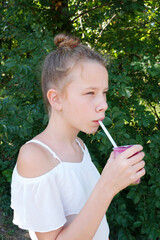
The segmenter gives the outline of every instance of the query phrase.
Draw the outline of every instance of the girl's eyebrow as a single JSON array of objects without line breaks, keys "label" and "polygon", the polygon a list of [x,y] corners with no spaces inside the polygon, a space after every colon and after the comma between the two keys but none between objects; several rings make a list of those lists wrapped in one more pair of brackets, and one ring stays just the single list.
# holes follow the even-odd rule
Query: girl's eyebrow
[{"label": "girl's eyebrow", "polygon": [[[97,90],[99,88],[93,87],[89,87],[87,88],[83,89],[85,90]],[[105,88],[103,89],[107,91],[108,91],[109,88],[107,87]]]}]

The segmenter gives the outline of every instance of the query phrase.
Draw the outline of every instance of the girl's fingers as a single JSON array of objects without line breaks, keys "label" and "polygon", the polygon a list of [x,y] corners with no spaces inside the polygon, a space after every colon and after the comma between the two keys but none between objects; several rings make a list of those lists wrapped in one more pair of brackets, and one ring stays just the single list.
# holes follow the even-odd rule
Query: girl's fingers
[{"label": "girl's fingers", "polygon": [[128,159],[128,162],[129,160],[132,165],[133,165],[139,162],[144,158],[145,154],[144,152],[141,152],[137,153],[133,156]]},{"label": "girl's fingers", "polygon": [[114,151],[112,151],[108,160],[108,162],[110,162],[114,161]]},{"label": "girl's fingers", "polygon": [[145,163],[146,162],[142,161],[138,163],[133,166],[132,165],[132,169],[134,173],[131,178],[132,179],[132,183],[134,184],[138,184],[140,181],[141,177],[142,177],[144,176],[146,171],[145,170],[144,165],[145,167]]},{"label": "girl's fingers", "polygon": [[137,172],[135,176],[136,180],[139,179],[144,176],[146,172],[145,168],[143,168]]},{"label": "girl's fingers", "polygon": [[130,158],[135,154],[142,151],[143,149],[144,148],[140,145],[133,145],[133,146],[129,148],[120,154],[119,157],[122,159],[126,158]]},{"label": "girl's fingers", "polygon": [[132,167],[133,171],[136,172],[137,172],[144,168],[145,164],[145,162],[143,160],[139,162],[133,166]]}]

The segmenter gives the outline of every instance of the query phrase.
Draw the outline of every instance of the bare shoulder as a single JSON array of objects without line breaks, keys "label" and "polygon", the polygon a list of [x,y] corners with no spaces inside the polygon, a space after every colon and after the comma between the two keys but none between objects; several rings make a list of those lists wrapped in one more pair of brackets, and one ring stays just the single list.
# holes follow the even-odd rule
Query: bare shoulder
[{"label": "bare shoulder", "polygon": [[24,177],[31,178],[37,177],[42,175],[46,173],[52,169],[59,164],[59,161],[53,157],[53,155],[46,149],[38,144],[34,143],[26,143],[28,144],[24,144],[20,149],[17,161],[17,169],[19,174]]}]

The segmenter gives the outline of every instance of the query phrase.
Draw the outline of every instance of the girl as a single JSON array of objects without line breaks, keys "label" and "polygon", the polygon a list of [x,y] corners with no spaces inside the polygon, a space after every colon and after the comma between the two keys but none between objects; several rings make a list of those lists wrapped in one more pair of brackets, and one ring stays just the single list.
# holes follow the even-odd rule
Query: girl
[{"label": "girl", "polygon": [[[109,237],[109,228],[106,219],[105,214],[114,196],[120,191],[136,181],[145,174],[142,147],[141,145],[135,145],[116,157],[111,153],[110,157],[100,176],[92,162],[86,146],[77,136],[80,130],[86,133],[95,133],[100,125],[98,121],[104,119],[107,107],[106,98],[106,94],[108,90],[108,74],[103,60],[101,56],[92,50],[81,44],[78,38],[59,33],[54,40],[58,50],[52,52],[46,57],[43,68],[42,77],[42,89],[44,98],[49,114],[49,121],[45,130],[21,147],[16,165],[13,173],[12,182],[12,193],[11,206],[14,210],[14,218],[13,222],[23,229],[29,230],[30,234],[32,240],[107,240]],[[133,156],[137,151],[140,154]]]}]

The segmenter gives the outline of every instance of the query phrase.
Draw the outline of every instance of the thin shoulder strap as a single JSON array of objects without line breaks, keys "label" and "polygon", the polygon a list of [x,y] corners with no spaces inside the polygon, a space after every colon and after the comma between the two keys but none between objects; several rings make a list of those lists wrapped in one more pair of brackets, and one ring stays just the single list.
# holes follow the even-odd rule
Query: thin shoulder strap
[{"label": "thin shoulder strap", "polygon": [[84,153],[85,151],[85,150],[82,146],[79,140],[76,138],[76,141],[82,150]]},{"label": "thin shoulder strap", "polygon": [[61,164],[61,160],[59,158],[52,149],[42,142],[38,140],[33,139],[27,142],[26,143],[26,144],[29,143],[33,142],[38,144],[42,146],[48,150],[53,156],[54,158],[58,159]]}]

